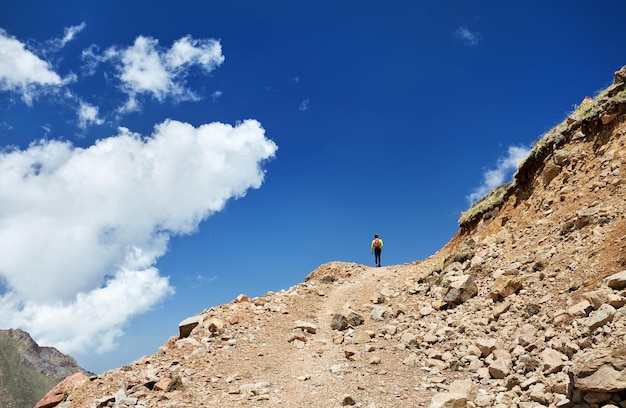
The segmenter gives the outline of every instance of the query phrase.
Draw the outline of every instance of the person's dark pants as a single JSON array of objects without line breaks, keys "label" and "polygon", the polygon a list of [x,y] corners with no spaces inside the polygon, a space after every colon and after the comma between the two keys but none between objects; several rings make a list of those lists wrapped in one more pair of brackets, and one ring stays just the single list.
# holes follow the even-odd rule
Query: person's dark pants
[{"label": "person's dark pants", "polygon": [[381,253],[381,248],[374,248],[375,260],[376,266],[380,267],[381,265],[380,261]]}]

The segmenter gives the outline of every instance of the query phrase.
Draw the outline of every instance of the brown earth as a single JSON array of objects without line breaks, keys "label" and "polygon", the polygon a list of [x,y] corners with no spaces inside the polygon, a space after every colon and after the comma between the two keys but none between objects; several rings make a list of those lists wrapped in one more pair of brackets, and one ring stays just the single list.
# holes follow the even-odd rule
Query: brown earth
[{"label": "brown earth", "polygon": [[[302,283],[284,291],[250,299],[244,295],[192,317],[153,355],[79,383],[67,390],[62,408],[85,407],[356,407],[626,407],[626,368],[611,360],[610,352],[623,351],[626,334],[626,294],[617,284],[607,288],[606,277],[626,270],[626,93],[623,83],[626,69],[616,73],[614,84],[542,138],[522,165],[501,199],[464,218],[459,232],[439,251],[427,259],[409,264],[377,268],[352,263],[334,262],[320,266]],[[601,381],[605,386],[589,386],[584,380],[589,374],[614,370],[618,376]]]}]

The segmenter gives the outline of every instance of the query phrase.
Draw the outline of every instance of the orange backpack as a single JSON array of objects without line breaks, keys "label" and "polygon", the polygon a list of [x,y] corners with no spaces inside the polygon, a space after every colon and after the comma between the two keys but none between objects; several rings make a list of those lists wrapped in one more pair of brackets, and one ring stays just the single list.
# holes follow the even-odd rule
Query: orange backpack
[{"label": "orange backpack", "polygon": [[374,241],[374,248],[381,248],[381,242],[379,238],[376,238]]}]

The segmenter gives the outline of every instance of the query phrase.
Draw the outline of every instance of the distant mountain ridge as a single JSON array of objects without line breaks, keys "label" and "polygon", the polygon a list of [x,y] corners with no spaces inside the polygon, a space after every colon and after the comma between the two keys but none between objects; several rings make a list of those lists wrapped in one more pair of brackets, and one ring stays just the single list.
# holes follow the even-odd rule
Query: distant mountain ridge
[{"label": "distant mountain ridge", "polygon": [[46,393],[53,386],[67,377],[78,372],[89,374],[86,370],[82,369],[72,357],[64,354],[52,347],[40,347],[31,337],[28,333],[20,329],[0,330],[0,408],[32,408]]}]

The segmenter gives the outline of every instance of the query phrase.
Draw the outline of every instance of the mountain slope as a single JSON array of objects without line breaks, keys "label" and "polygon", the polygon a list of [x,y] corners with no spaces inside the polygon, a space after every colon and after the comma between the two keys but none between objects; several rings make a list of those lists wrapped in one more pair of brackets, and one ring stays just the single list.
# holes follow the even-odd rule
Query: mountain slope
[{"label": "mountain slope", "polygon": [[0,406],[7,408],[31,408],[45,395],[48,390],[66,377],[77,372],[87,373],[80,368],[74,359],[61,353],[53,347],[39,347],[32,339],[28,333],[18,329],[9,330],[0,330]]},{"label": "mountain slope", "polygon": [[228,304],[216,306],[182,322],[178,332],[153,355],[75,384],[65,397],[63,408],[100,406],[187,407],[333,406],[390,407],[626,407],[626,349],[623,342],[626,335],[626,180],[626,67],[616,73],[614,83],[594,99],[585,100],[565,121],[546,134],[520,166],[513,182],[498,189],[461,216],[459,232],[439,251],[428,259],[403,265],[375,268],[350,263],[334,262],[320,266],[300,284],[284,291],[250,299],[242,295]]}]

